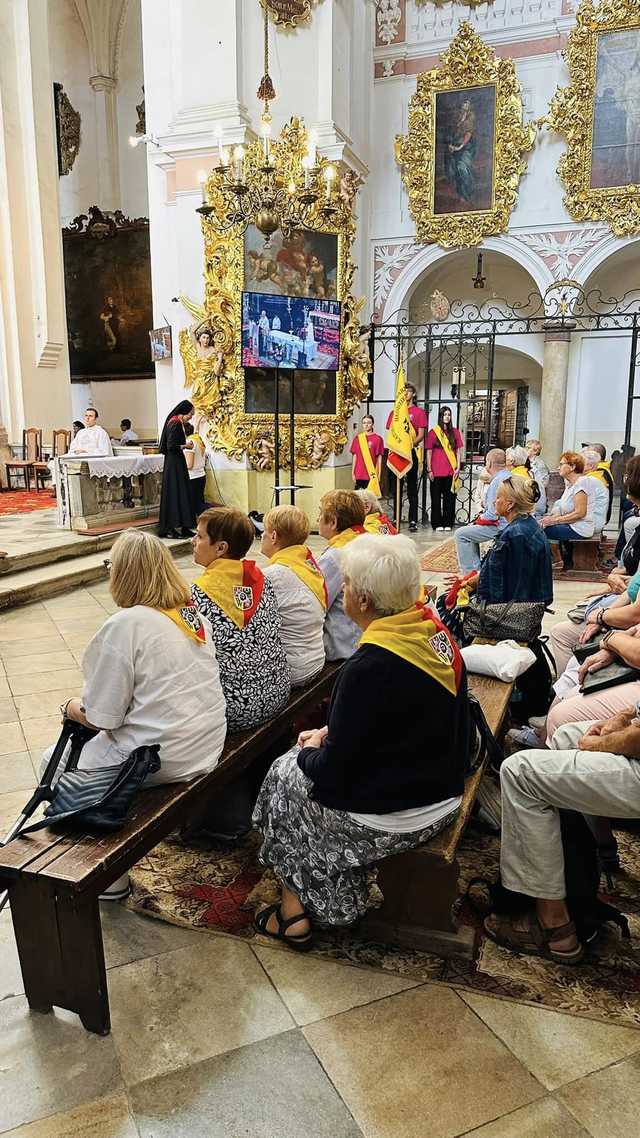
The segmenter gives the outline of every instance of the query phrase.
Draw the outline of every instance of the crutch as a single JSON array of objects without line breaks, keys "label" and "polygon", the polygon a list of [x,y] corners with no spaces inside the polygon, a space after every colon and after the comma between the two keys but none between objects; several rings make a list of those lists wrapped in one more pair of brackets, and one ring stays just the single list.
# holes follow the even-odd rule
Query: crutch
[{"label": "crutch", "polygon": [[[17,837],[22,829],[41,803],[50,801],[53,781],[68,744],[71,739],[71,749],[66,769],[75,769],[84,743],[94,733],[75,721],[65,718],[60,736],[42,774],[39,784],[16,821],[5,836],[0,842],[0,847],[4,847]],[[5,906],[9,897],[9,890],[0,893],[0,913]]]}]

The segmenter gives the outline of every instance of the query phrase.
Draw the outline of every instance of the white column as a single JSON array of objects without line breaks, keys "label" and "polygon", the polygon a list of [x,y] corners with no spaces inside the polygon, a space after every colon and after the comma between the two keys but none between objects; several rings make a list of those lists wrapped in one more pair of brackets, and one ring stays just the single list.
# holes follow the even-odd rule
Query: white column
[{"label": "white column", "polygon": [[121,196],[118,129],[117,94],[117,79],[106,75],[97,75],[90,77],[89,82],[95,94],[97,166],[99,199],[97,203],[103,210],[115,210],[121,208]]},{"label": "white column", "polygon": [[540,439],[542,443],[544,457],[549,467],[555,469],[563,448],[571,331],[565,324],[561,326],[551,320],[545,323],[545,336],[540,413]]},{"label": "white column", "polygon": [[49,60],[47,0],[12,0],[0,5],[0,133],[0,293],[0,411],[12,443],[19,443],[24,425],[42,426],[47,436],[52,428],[66,425],[70,415],[70,391],[64,301],[62,250],[58,206],[58,179],[55,140],[52,79]]}]

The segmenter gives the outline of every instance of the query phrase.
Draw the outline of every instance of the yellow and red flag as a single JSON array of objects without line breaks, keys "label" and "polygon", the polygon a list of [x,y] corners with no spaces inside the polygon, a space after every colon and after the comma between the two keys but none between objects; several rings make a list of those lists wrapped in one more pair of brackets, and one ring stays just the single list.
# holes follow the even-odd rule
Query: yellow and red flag
[{"label": "yellow and red flag", "polygon": [[388,450],[387,465],[390,471],[399,478],[403,477],[412,466],[412,448],[414,440],[414,432],[411,424],[405,390],[405,378],[403,366],[399,366],[397,374],[395,401],[391,423],[387,431],[386,443]]}]

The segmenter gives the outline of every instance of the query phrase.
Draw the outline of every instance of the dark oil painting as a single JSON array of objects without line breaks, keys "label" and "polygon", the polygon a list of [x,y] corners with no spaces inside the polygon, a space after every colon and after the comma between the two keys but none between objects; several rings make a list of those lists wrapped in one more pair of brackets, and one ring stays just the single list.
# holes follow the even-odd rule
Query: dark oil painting
[{"label": "dark oil painting", "polygon": [[591,189],[608,189],[640,184],[640,28],[598,33],[596,60],[596,95],[594,105],[592,134]]},{"label": "dark oil painting", "polygon": [[[279,372],[279,412],[284,415],[290,414],[292,382],[294,399],[294,413],[302,415],[336,415],[336,373],[332,371],[316,371],[290,370],[285,373]],[[245,412],[251,414],[275,414],[275,372],[273,368],[245,368]]]},{"label": "dark oil painting", "polygon": [[150,358],[149,332],[153,325],[148,225],[136,224],[99,237],[92,233],[63,230],[63,242],[68,342],[72,380],[88,380],[153,377],[154,371]]},{"label": "dark oil painting", "polygon": [[435,152],[434,215],[440,215],[487,211],[493,208],[493,176],[495,141],[495,113],[496,89],[494,83],[477,87],[435,93]]}]

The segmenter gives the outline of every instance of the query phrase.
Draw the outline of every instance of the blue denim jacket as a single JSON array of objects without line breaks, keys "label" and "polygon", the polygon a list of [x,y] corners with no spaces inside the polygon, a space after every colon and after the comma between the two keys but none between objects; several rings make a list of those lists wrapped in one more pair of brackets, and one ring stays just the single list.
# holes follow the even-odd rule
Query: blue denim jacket
[{"label": "blue denim jacket", "polygon": [[508,524],[497,536],[492,547],[482,561],[476,596],[488,603],[505,603],[511,601],[543,602],[548,605],[553,599],[553,585],[550,547],[543,531],[531,516],[521,515]]}]

